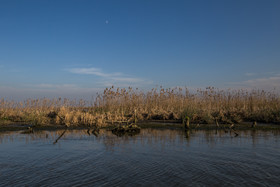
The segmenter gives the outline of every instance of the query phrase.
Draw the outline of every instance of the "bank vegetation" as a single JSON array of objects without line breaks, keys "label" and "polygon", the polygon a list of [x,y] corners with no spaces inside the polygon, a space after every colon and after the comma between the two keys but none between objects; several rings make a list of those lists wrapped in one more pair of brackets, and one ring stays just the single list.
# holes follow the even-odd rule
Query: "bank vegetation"
[{"label": "bank vegetation", "polygon": [[272,92],[266,92],[262,90],[222,90],[211,87],[204,89],[200,89],[191,92],[186,88],[176,88],[172,89],[156,88],[149,91],[142,91],[129,87],[128,89],[122,88],[106,88],[103,93],[98,94],[95,99],[91,101],[77,100],[71,100],[64,98],[49,99],[45,98],[39,99],[29,99],[19,102],[2,99],[0,101],[0,124],[24,123],[38,126],[51,125],[82,126],[97,126],[101,127],[123,123],[160,120],[168,121],[181,122],[187,115],[192,123],[211,124],[217,121],[222,124],[235,123],[240,123],[246,121],[255,121],[267,123],[280,123],[280,99],[279,94]]}]

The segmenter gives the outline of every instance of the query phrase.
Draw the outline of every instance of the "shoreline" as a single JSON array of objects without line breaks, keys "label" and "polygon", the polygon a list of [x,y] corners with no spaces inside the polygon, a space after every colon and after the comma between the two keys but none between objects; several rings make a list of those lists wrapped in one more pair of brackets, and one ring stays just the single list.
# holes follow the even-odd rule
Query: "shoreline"
[{"label": "shoreline", "polygon": [[[0,121],[0,132],[11,131],[21,131],[26,130],[30,127],[32,127],[35,131],[48,130],[62,130],[66,129],[71,130],[82,130],[95,128],[92,126],[87,126],[83,125],[77,126],[70,126],[68,127],[64,125],[48,124],[50,125],[32,125],[28,123],[22,122],[14,122],[6,123],[8,122],[2,123]],[[143,129],[147,128],[162,129],[175,129],[186,130],[183,125],[180,121],[170,120],[154,120],[150,121],[142,121],[136,124],[138,126]],[[243,123],[235,124],[235,130],[280,130],[280,124],[276,123],[258,123],[257,127],[252,128],[252,122],[241,122]],[[217,128],[215,124],[190,124],[190,129],[187,130],[221,130],[230,129],[230,124],[222,124],[218,127]],[[100,129],[104,129],[111,130],[119,125],[108,125],[106,126],[100,127]]]}]

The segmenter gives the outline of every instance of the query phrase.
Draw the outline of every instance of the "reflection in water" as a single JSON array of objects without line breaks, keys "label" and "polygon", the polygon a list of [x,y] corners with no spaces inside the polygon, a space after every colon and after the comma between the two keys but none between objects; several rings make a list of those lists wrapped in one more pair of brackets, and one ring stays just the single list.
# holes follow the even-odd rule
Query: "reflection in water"
[{"label": "reflection in water", "polygon": [[16,132],[12,131],[8,132],[0,132],[0,144],[7,143],[17,142],[18,141],[22,143],[23,139],[26,144],[32,143],[34,141],[50,142],[57,143],[61,139],[67,140],[68,139],[86,139],[89,137],[95,137],[95,141],[102,142],[106,141],[108,139],[113,139],[116,145],[122,144],[126,142],[133,142],[138,141],[150,144],[155,143],[160,143],[164,144],[168,142],[169,143],[177,141],[180,143],[187,142],[206,143],[212,146],[218,143],[218,144],[223,143],[225,139],[231,138],[237,138],[234,142],[241,141],[246,141],[253,145],[257,144],[260,138],[266,141],[270,141],[271,138],[274,138],[277,143],[280,136],[280,131],[275,130],[271,131],[251,130],[246,130],[239,132],[241,135],[241,137],[237,137],[234,133],[229,133],[222,130],[185,130],[185,131],[166,129],[144,129],[139,132],[135,134],[123,134],[117,137],[124,137],[122,138],[116,138],[114,134],[111,131],[102,129],[103,130],[89,130],[91,129],[83,130],[66,130],[46,131],[34,131],[34,133],[30,133],[26,134],[21,132]]},{"label": "reflection in water", "polygon": [[113,139],[116,145],[122,144],[128,142],[133,142],[138,141],[150,144],[155,143],[163,143],[161,144],[176,142],[183,143],[190,142],[202,143],[206,143],[213,146],[217,144],[223,143],[225,139],[231,138],[237,138],[234,142],[242,141],[246,141],[253,145],[257,144],[260,138],[268,142],[271,138],[275,138],[276,143],[280,135],[280,131],[266,131],[250,130],[238,132],[241,134],[241,137],[237,137],[234,133],[229,133],[222,130],[185,130],[185,131],[166,129],[145,129],[135,134],[123,134],[117,137],[124,137],[122,138],[116,138],[114,134],[111,131],[102,129],[103,130],[89,130],[91,129],[83,130],[66,130],[46,131],[34,131],[34,133],[24,134],[21,132],[0,132],[0,144],[7,143],[11,143],[16,141],[22,142],[23,140],[27,144],[31,143],[34,141],[50,142],[57,143],[61,139],[67,140],[68,139],[86,139],[89,137],[95,137],[95,141],[105,143],[107,139]]},{"label": "reflection in water", "polygon": [[53,144],[56,144],[59,140],[59,138],[60,140],[62,136],[66,133],[67,129],[65,129],[61,134],[54,142]]},{"label": "reflection in water", "polygon": [[280,171],[280,136],[279,131],[265,131],[251,130],[238,132],[239,136],[235,137],[235,133],[227,133],[223,130],[204,131],[200,130],[191,130],[185,131],[165,129],[142,129],[140,133],[134,136],[125,135],[121,137],[114,136],[111,131],[103,130],[93,132],[87,129],[81,130],[35,131],[31,134],[23,134],[19,132],[0,132],[0,186],[75,186],[79,185],[98,186],[133,186],[137,185],[168,186],[205,185],[263,185],[274,186],[280,183],[279,175]]},{"label": "reflection in water", "polygon": [[190,130],[186,129],[188,130],[185,130],[185,137],[188,141],[190,137]]},{"label": "reflection in water", "polygon": [[130,132],[116,131],[112,131],[112,135],[113,134],[119,137],[128,136],[134,136],[139,134],[140,133],[140,129],[139,131]]}]

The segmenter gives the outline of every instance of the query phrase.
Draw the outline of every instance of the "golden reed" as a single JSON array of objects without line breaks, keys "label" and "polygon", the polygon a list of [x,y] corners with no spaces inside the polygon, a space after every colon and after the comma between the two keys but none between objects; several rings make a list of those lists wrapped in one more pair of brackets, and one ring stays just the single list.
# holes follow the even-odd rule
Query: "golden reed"
[{"label": "golden reed", "polygon": [[188,116],[193,123],[239,123],[243,121],[257,121],[269,123],[280,123],[280,99],[279,94],[272,92],[266,92],[262,90],[254,90],[250,91],[242,90],[222,90],[211,87],[204,89],[199,89],[193,92],[190,91],[186,88],[173,88],[175,89],[154,88],[147,92],[129,87],[128,89],[122,88],[112,88],[106,88],[103,93],[97,95],[95,100],[91,101],[62,99],[61,98],[53,99],[29,99],[21,102],[9,101],[2,99],[0,101],[0,118],[1,124],[5,124],[13,122],[20,122],[29,123],[35,125],[56,125],[79,126],[91,126],[93,125],[104,126],[118,122],[133,122],[136,115],[137,121],[146,120],[175,120],[180,121]]}]

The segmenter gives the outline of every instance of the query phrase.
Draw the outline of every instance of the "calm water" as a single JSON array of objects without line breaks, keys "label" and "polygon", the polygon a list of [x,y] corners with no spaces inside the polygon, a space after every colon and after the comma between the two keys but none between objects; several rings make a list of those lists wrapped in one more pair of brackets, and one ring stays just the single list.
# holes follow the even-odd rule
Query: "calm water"
[{"label": "calm water", "polygon": [[135,136],[128,136],[118,137],[103,129],[98,136],[88,135],[86,130],[78,130],[66,131],[62,138],[55,144],[53,143],[64,131],[43,131],[32,134],[22,134],[18,132],[10,132],[0,133],[0,186],[142,186],[203,186],[207,185],[232,186],[279,186],[280,182],[280,133],[273,131],[243,131],[236,137],[232,134],[221,131],[193,131],[187,134],[179,130],[168,130],[145,129]]}]

